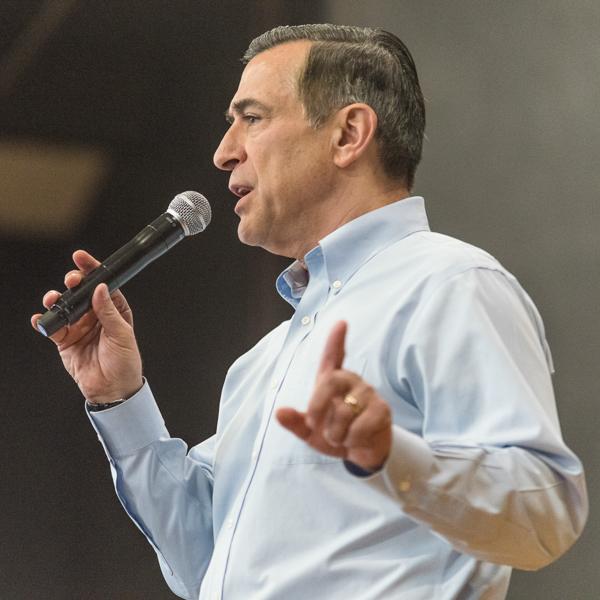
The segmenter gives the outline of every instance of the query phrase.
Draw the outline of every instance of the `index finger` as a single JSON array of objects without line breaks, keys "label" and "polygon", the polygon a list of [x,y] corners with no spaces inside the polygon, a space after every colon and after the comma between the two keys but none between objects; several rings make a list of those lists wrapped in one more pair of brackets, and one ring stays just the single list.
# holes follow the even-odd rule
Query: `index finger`
[{"label": "index finger", "polygon": [[79,249],[72,254],[73,261],[76,265],[82,272],[86,273],[96,268],[102,263],[86,251]]},{"label": "index finger", "polygon": [[342,368],[345,352],[345,338],[347,330],[347,323],[344,321],[338,321],[334,326],[330,333],[325,346],[318,371],[318,375]]},{"label": "index finger", "polygon": [[69,271],[65,276],[64,282],[67,288],[72,288],[79,284],[83,278],[85,276],[98,267],[101,263],[86,251],[82,250],[78,250],[73,253],[72,258],[78,270]]}]

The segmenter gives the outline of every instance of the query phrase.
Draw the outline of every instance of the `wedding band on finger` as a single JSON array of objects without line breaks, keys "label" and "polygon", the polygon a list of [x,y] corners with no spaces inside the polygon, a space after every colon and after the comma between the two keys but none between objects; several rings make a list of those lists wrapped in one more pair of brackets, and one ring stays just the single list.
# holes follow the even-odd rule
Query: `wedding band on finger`
[{"label": "wedding band on finger", "polygon": [[362,412],[363,408],[355,397],[351,394],[346,394],[342,402],[351,409],[354,417],[358,416]]}]

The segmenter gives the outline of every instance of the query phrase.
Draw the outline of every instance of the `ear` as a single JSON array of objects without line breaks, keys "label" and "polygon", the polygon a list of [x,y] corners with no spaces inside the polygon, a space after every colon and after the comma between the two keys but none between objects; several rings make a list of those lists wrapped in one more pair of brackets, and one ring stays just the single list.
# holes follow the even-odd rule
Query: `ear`
[{"label": "ear", "polygon": [[368,104],[356,103],[344,107],[336,113],[333,140],[333,158],[336,165],[341,168],[345,168],[349,166],[366,153],[371,146],[376,132],[378,120],[375,112]]}]

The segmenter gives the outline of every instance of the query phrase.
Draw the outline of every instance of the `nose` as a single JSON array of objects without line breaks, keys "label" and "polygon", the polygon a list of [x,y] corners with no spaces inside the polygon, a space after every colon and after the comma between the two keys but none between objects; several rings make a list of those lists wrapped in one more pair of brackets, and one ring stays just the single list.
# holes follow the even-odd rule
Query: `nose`
[{"label": "nose", "polygon": [[213,162],[218,169],[226,171],[232,171],[238,163],[245,159],[245,152],[237,131],[236,124],[232,124],[224,135],[213,157]]}]

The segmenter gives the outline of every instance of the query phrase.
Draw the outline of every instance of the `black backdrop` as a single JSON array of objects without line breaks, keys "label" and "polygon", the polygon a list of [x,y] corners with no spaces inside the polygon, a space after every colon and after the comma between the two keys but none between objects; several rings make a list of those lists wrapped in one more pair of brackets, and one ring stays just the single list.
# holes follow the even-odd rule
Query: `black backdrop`
[{"label": "black backdrop", "polygon": [[[174,194],[190,189],[204,193],[211,202],[214,220],[205,233],[185,241],[125,287],[133,309],[145,368],[172,434],[194,445],[214,430],[221,385],[228,365],[275,323],[288,315],[287,307],[271,290],[275,275],[284,263],[237,241],[233,197],[227,189],[227,176],[213,168],[212,155],[225,129],[224,113],[242,70],[239,59],[251,38],[276,24],[306,22],[305,4],[281,1],[251,2],[78,1],[8,93],[0,99],[0,129],[3,139],[30,139],[56,143],[85,143],[100,147],[110,155],[110,176],[101,187],[89,221],[71,236],[53,240],[2,233],[0,249],[1,279],[5,309],[0,321],[3,345],[0,369],[2,485],[1,490],[0,599],[144,599],[172,597],[162,579],[153,551],[123,512],[113,492],[106,458],[87,420],[79,392],[63,370],[53,346],[29,327],[29,315],[39,310],[42,292],[53,287],[59,289],[73,250],[84,247],[103,259],[166,208]],[[4,55],[46,2],[1,2],[0,50]],[[318,18],[313,5],[310,18]]]}]

